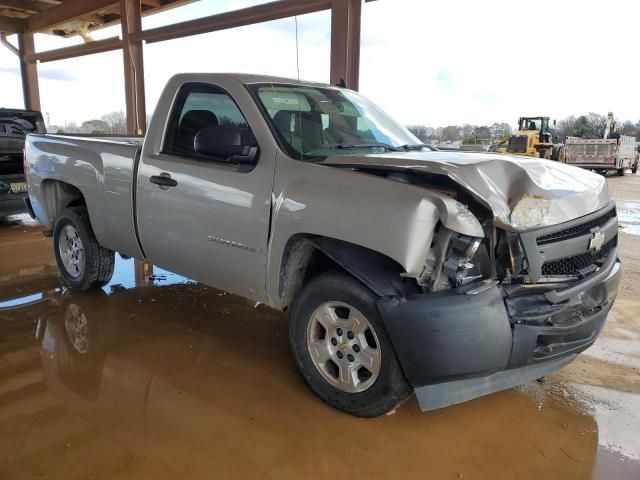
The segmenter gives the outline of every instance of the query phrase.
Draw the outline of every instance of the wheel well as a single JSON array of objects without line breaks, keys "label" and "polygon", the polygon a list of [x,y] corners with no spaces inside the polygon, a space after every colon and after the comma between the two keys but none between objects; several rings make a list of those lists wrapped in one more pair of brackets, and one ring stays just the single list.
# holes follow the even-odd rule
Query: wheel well
[{"label": "wheel well", "polygon": [[339,270],[355,277],[379,296],[388,296],[405,295],[416,290],[415,279],[406,279],[401,276],[405,271],[397,262],[380,253],[358,245],[331,238],[306,235],[296,235],[287,242],[281,263],[279,281],[279,294],[281,307],[284,311],[289,307],[302,289],[313,278],[329,270]]},{"label": "wheel well", "polygon": [[279,277],[279,295],[282,308],[285,311],[297,296],[305,284],[312,278],[320,274],[335,268],[340,268],[338,264],[317,248],[312,244],[313,236],[297,235],[288,240],[283,254]]},{"label": "wheel well", "polygon": [[44,180],[41,185],[41,190],[46,211],[47,216],[51,224],[53,225],[64,209],[76,206],[86,206],[86,201],[81,191],[76,187],[68,183],[57,180]]}]

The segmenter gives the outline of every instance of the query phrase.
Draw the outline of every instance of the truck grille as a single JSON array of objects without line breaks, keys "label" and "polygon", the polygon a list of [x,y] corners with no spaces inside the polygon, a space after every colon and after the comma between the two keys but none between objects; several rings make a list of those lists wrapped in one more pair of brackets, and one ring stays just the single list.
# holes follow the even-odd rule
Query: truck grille
[{"label": "truck grille", "polygon": [[542,245],[573,238],[576,238],[581,236],[590,234],[592,229],[603,225],[612,218],[616,217],[616,209],[614,208],[604,214],[594,219],[579,225],[575,226],[556,232],[541,236],[537,238],[537,244]]},{"label": "truck grille", "polygon": [[[603,209],[580,218],[556,225],[520,233],[520,239],[528,264],[527,270],[529,277],[529,281],[536,283],[546,277],[570,277],[588,275],[592,267],[597,266],[616,250],[618,233],[617,217],[615,205],[611,204]],[[592,249],[593,241],[603,236],[604,243],[598,252]]]},{"label": "truck grille", "polygon": [[598,253],[593,253],[589,252],[549,262],[544,263],[542,267],[542,276],[572,276],[579,275],[581,271],[589,267],[606,258],[617,244],[617,235],[604,245]]},{"label": "truck grille", "polygon": [[508,149],[507,149],[509,153],[526,153],[528,145],[528,138],[525,134],[520,136],[514,136],[510,137],[508,145]]}]

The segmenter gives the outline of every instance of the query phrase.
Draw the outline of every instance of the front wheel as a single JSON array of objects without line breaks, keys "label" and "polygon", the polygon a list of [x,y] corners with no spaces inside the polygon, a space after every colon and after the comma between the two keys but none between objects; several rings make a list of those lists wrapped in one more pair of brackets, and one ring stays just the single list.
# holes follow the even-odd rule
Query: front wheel
[{"label": "front wheel", "polygon": [[561,163],[566,163],[565,150],[563,147],[559,147],[556,154],[555,160]]},{"label": "front wheel", "polygon": [[293,353],[301,372],[314,392],[329,405],[353,415],[364,417],[375,417],[387,413],[407,398],[411,392],[411,388],[405,378],[376,307],[377,297],[361,283],[345,274],[330,271],[313,279],[304,288],[297,299],[291,312],[290,335]]},{"label": "front wheel", "polygon": [[620,176],[624,176],[625,170],[624,168],[620,168],[618,169],[617,170],[617,175]]},{"label": "front wheel", "polygon": [[108,283],[112,276],[114,268],[115,258],[114,252],[100,246],[96,239],[91,226],[88,213],[86,207],[72,207],[64,210],[56,222],[53,233],[54,241],[54,251],[58,267],[66,285],[75,290],[83,291],[101,287]]}]

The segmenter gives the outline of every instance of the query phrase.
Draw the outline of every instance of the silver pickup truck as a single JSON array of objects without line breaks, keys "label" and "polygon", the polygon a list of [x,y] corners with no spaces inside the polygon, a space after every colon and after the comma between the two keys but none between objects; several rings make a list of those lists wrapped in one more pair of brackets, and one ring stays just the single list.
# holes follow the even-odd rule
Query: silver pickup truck
[{"label": "silver pickup truck", "polygon": [[114,253],[146,260],[209,285],[256,300],[289,313],[291,347],[300,370],[314,392],[332,406],[358,416],[376,416],[389,412],[414,390],[423,410],[436,409],[530,381],[565,366],[596,340],[616,296],[621,268],[617,257],[618,221],[606,182],[601,176],[567,165],[527,157],[428,151],[413,135],[358,93],[333,86],[262,76],[231,74],[181,74],[170,79],[159,101],[146,137],[114,141],[51,135],[28,135],[26,147],[26,166],[31,208],[40,223],[53,232],[55,254],[63,279],[70,288],[83,290],[102,286],[112,278]]}]

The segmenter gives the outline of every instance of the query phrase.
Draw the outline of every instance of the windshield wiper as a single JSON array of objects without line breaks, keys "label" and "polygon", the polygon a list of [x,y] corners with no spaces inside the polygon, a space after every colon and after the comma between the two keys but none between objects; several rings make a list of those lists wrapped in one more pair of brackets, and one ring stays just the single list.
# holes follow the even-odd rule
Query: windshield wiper
[{"label": "windshield wiper", "polygon": [[399,147],[397,148],[405,151],[409,151],[417,149],[427,148],[431,150],[433,150],[434,146],[427,144],[406,144]]},{"label": "windshield wiper", "polygon": [[332,146],[332,149],[353,149],[376,148],[382,148],[386,150],[397,152],[402,151],[402,148],[395,147],[391,145],[383,143],[365,143],[361,144],[339,144]]}]

